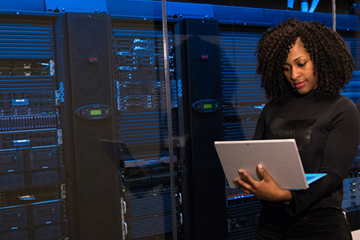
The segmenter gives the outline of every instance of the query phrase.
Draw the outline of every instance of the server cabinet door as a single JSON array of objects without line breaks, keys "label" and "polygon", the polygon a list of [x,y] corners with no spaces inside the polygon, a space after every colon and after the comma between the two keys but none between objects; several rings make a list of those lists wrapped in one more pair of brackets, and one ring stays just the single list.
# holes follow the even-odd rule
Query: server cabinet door
[{"label": "server cabinet door", "polygon": [[115,138],[115,120],[114,109],[111,58],[111,24],[109,15],[101,14],[65,13],[57,23],[57,54],[59,78],[59,83],[64,89],[64,101],[61,105],[64,139],[64,157],[68,163],[67,174],[68,208],[70,227],[70,237],[76,239],[104,239],[115,240],[122,239],[120,191],[120,178],[116,159],[117,145]]}]

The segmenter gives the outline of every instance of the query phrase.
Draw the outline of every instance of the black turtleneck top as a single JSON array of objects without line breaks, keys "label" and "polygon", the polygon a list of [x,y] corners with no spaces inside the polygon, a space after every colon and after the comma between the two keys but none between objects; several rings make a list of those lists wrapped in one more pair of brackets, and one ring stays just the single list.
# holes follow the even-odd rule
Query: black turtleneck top
[{"label": "black turtleneck top", "polygon": [[[297,144],[305,172],[308,173],[328,173],[325,177],[311,184],[309,188],[305,190],[292,190],[291,192],[293,197],[290,204],[287,208],[288,213],[294,216],[304,211],[310,211],[321,208],[332,208],[341,209],[342,205],[343,189],[343,181],[348,172],[351,167],[357,152],[360,136],[360,130],[359,113],[357,108],[353,101],[340,95],[331,99],[323,100],[316,100],[313,91],[305,95],[300,95],[296,93],[285,105],[280,106],[269,103],[265,106],[259,118],[253,139],[271,139],[294,138]],[[274,206],[275,208],[276,204],[265,204],[269,207]]]}]

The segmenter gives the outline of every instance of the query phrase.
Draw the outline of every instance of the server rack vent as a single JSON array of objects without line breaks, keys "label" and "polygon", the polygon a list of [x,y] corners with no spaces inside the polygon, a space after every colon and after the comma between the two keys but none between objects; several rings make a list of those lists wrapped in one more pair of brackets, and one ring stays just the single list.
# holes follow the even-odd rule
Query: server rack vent
[{"label": "server rack vent", "polygon": [[347,34],[343,34],[343,38],[348,48],[351,53],[355,63],[355,67],[352,80],[349,83],[346,87],[346,91],[341,94],[353,100],[356,104],[360,105],[360,39],[358,38],[353,34],[353,36],[349,33]]},{"label": "server rack vent", "polygon": [[262,37],[262,32],[248,32],[244,31],[236,32],[229,32],[224,29],[220,34],[221,74],[222,90],[223,114],[224,140],[240,140],[252,138],[258,117],[265,103],[265,96],[264,92],[261,88],[260,78],[256,74],[256,68],[257,62],[255,54],[257,42]]},{"label": "server rack vent", "polygon": [[140,197],[133,197],[129,199],[130,203],[128,206],[131,211],[131,216],[135,218],[137,217],[141,217],[149,215],[151,216],[154,215],[164,212],[171,213],[171,195],[169,193],[165,194],[147,195]]},{"label": "server rack vent", "polygon": [[222,85],[223,102],[227,104],[233,105],[237,103],[258,102],[264,102],[264,93],[260,88],[260,78],[254,73],[256,72],[257,60],[255,55],[257,43],[262,35],[261,33],[233,32],[221,32],[220,35],[221,61]]},{"label": "server rack vent", "polygon": [[355,71],[360,71],[360,40],[356,35],[356,33],[352,32],[344,33],[340,32],[340,34],[343,38],[346,44],[354,59],[355,63]]},{"label": "server rack vent", "polygon": [[54,53],[53,28],[50,23],[36,24],[26,24],[4,23],[0,23],[0,59],[54,59]]},{"label": "server rack vent", "polygon": [[129,226],[132,226],[132,235],[133,239],[143,239],[147,237],[145,236],[160,235],[158,234],[163,235],[163,234],[168,232],[172,232],[172,217],[171,215],[167,215],[165,216],[155,216],[151,218],[133,220],[131,225]]}]

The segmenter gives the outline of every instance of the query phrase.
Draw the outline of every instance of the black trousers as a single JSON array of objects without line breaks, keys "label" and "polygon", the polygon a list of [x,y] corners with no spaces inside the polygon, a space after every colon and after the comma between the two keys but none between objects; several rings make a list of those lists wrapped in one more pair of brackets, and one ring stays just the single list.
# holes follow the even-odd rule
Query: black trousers
[{"label": "black trousers", "polygon": [[352,240],[351,230],[345,216],[341,210],[328,208],[320,209],[302,214],[301,216],[291,217],[284,209],[278,208],[270,208],[264,207],[261,212],[255,239],[258,240]]}]

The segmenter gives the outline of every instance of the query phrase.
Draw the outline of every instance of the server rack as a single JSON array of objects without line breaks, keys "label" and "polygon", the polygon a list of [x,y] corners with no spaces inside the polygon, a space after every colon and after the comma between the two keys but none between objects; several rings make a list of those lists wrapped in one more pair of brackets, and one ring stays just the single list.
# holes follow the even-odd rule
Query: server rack
[{"label": "server rack", "polygon": [[68,226],[66,208],[65,168],[62,143],[62,130],[59,113],[60,92],[57,90],[55,65],[53,20],[17,19],[12,21],[8,18],[0,18],[0,29],[2,33],[0,39],[0,91],[0,179],[0,217],[2,224],[0,228],[0,239],[65,239],[68,235]]},{"label": "server rack", "polygon": [[[114,20],[112,42],[113,52],[114,82],[116,109],[116,131],[119,150],[119,171],[122,181],[122,220],[124,228],[124,234],[123,239],[171,239],[175,236],[182,240],[182,207],[181,176],[182,166],[178,154],[178,93],[175,63],[174,42],[172,30],[168,31],[169,63],[164,63],[163,33],[159,22],[147,21],[118,21]],[[169,64],[171,88],[172,129],[168,129],[167,122],[168,115],[166,105],[165,64]],[[169,149],[167,141],[170,130],[175,140],[174,144],[175,148],[173,159],[174,175],[171,175]],[[170,193],[173,186],[175,193],[175,197]],[[174,178],[174,186],[171,185],[171,178]],[[175,206],[176,216],[172,215]]]}]

